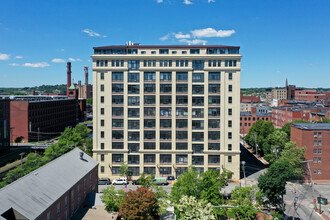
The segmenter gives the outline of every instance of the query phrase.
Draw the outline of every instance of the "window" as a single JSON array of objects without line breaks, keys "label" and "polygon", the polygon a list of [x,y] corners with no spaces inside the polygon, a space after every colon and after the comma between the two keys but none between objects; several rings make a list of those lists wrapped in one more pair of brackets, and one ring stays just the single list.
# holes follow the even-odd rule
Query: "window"
[{"label": "window", "polygon": [[122,142],[112,142],[112,149],[123,149],[124,147],[124,143]]},{"label": "window", "polygon": [[220,155],[208,155],[208,164],[219,164],[220,162]]},{"label": "window", "polygon": [[231,80],[233,79],[233,74],[231,73],[228,74],[228,79]]},{"label": "window", "polygon": [[187,164],[188,162],[188,155],[184,154],[185,155],[176,155],[176,163],[179,164]]},{"label": "window", "polygon": [[145,142],[144,145],[144,149],[147,150],[155,150],[156,148],[156,143],[154,142]]},{"label": "window", "polygon": [[204,129],[204,121],[200,120],[192,120],[192,128],[193,130]]},{"label": "window", "polygon": [[318,137],[321,138],[322,138],[322,133],[320,132],[318,132]]},{"label": "window", "polygon": [[112,110],[112,116],[123,116],[124,112],[124,111],[123,107],[113,107]]},{"label": "window", "polygon": [[209,72],[209,81],[220,81],[220,72]]},{"label": "window", "polygon": [[318,157],[318,163],[322,163],[322,158],[320,157]]},{"label": "window", "polygon": [[318,174],[322,174],[322,170],[320,169],[318,169]]},{"label": "window", "polygon": [[188,116],[188,108],[178,107],[176,109],[176,116]]},{"label": "window", "polygon": [[128,99],[128,106],[139,106],[140,104],[140,99],[139,98],[141,97],[137,96],[129,96]]},{"label": "window", "polygon": [[111,170],[113,175],[114,174],[116,174],[114,175],[119,174],[120,167],[115,167],[113,166]]},{"label": "window", "polygon": [[128,132],[128,141],[139,141],[140,137],[140,133],[138,132]]},{"label": "window", "polygon": [[144,163],[146,164],[150,163],[149,164],[151,163],[154,164],[155,162],[155,154],[144,154]]},{"label": "window", "polygon": [[170,140],[173,138],[171,136],[172,132],[170,131],[160,131],[160,140]]},{"label": "window", "polygon": [[131,153],[138,153],[139,151],[139,143],[128,143],[128,152]]},{"label": "window", "polygon": [[192,135],[192,141],[204,141],[204,132],[193,132]]},{"label": "window", "polygon": [[228,139],[232,139],[232,132],[228,132]]},{"label": "window", "polygon": [[232,97],[228,97],[228,103],[231,104],[232,102]]},{"label": "window", "polygon": [[171,81],[172,79],[172,73],[170,72],[160,72],[160,81]]},{"label": "window", "polygon": [[232,121],[230,120],[228,120],[228,127],[232,127]]},{"label": "window", "polygon": [[188,91],[188,84],[177,84],[176,87],[176,93],[187,93]]},{"label": "window", "polygon": [[140,164],[140,156],[138,155],[128,155],[128,164]]},{"label": "window", "polygon": [[140,176],[140,168],[138,167],[128,167],[128,171],[133,175],[131,176]]},{"label": "window", "polygon": [[140,65],[140,61],[138,60],[128,60],[128,69],[131,70],[138,70]]},{"label": "window", "polygon": [[169,54],[169,49],[159,49],[159,54]]},{"label": "window", "polygon": [[144,110],[144,116],[155,116],[156,111],[155,107],[145,107]]},{"label": "window", "polygon": [[100,167],[101,173],[104,173],[104,166],[102,166]]},{"label": "window", "polygon": [[220,128],[220,119],[209,119],[208,122],[208,128]]},{"label": "window", "polygon": [[232,85],[228,85],[228,91],[231,92],[232,92]]},{"label": "window", "polygon": [[204,165],[204,156],[192,156],[192,165]]},{"label": "window", "polygon": [[100,79],[103,80],[104,80],[104,73],[100,73]]},{"label": "window", "polygon": [[208,140],[220,140],[220,132],[218,131],[208,131]]},{"label": "window", "polygon": [[204,97],[192,97],[192,105],[195,106],[204,106]]},{"label": "window", "polygon": [[171,128],[172,126],[172,120],[170,119],[160,119],[160,128]]},{"label": "window", "polygon": [[154,84],[144,84],[144,93],[155,93],[156,91],[156,85]]},{"label": "window", "polygon": [[112,139],[122,140],[124,137],[123,131],[117,130],[113,130],[112,133]]},{"label": "window", "polygon": [[318,149],[318,154],[322,154],[322,149]]},{"label": "window", "polygon": [[112,154],[112,162],[115,163],[123,163],[124,161],[124,155],[122,154]]},{"label": "window", "polygon": [[208,150],[220,150],[220,143],[208,143]]},{"label": "window", "polygon": [[317,157],[313,157],[313,163],[317,163]]},{"label": "window", "polygon": [[188,96],[176,96],[176,104],[179,105],[187,105],[188,103]]},{"label": "window", "polygon": [[208,100],[208,104],[211,105],[220,105],[220,96],[209,96]]},{"label": "window", "polygon": [[193,153],[203,153],[204,151],[204,145],[202,144],[193,144],[192,147]]},{"label": "window", "polygon": [[155,123],[156,125],[155,119],[144,119],[144,128],[155,128]]},{"label": "window", "polygon": [[172,84],[160,84],[160,92],[163,93],[171,93],[172,91]]},{"label": "window", "polygon": [[123,72],[112,72],[112,81],[123,81]]},{"label": "window", "polygon": [[228,144],[228,151],[232,151],[232,144]]},{"label": "window", "polygon": [[101,143],[101,149],[104,149],[104,143]]},{"label": "window", "polygon": [[317,169],[313,169],[313,174],[317,174]]},{"label": "window", "polygon": [[128,73],[128,82],[139,82],[140,80],[140,78],[139,73]]},{"label": "window", "polygon": [[139,129],[140,127],[140,121],[138,120],[128,120],[128,129]]},{"label": "window", "polygon": [[181,142],[178,143],[177,141],[176,146],[176,150],[188,150],[188,143],[179,143]]},{"label": "window", "polygon": [[172,143],[168,142],[161,142],[160,145],[160,150],[171,150],[172,148]]},{"label": "window", "polygon": [[204,82],[204,73],[192,73],[192,82]]},{"label": "window", "polygon": [[140,92],[140,85],[128,85],[128,94],[139,94]]},{"label": "window", "polygon": [[128,117],[140,117],[140,109],[138,108],[129,108],[128,111]]},{"label": "window", "polygon": [[232,109],[230,107],[228,110],[228,115],[231,116],[232,114]]},{"label": "window", "polygon": [[104,103],[104,96],[101,96],[100,98],[100,102],[103,103]]},{"label": "window", "polygon": [[124,102],[123,95],[113,95],[112,98],[112,104],[123,104]]},{"label": "window", "polygon": [[322,146],[322,141],[318,141],[318,146]]},{"label": "window", "polygon": [[195,94],[204,94],[204,85],[192,85],[192,93]]},{"label": "window", "polygon": [[168,117],[172,115],[172,108],[170,107],[161,107],[160,110],[160,116],[163,117]]},{"label": "window", "polygon": [[232,156],[228,156],[228,163],[231,163],[232,161]]},{"label": "window", "polygon": [[171,167],[160,167],[159,169],[160,175],[171,175],[172,174]]},{"label": "window", "polygon": [[204,68],[204,60],[192,60],[192,66],[194,70],[203,70]]},{"label": "window", "polygon": [[200,49],[190,49],[190,54],[199,54],[200,53]]},{"label": "window", "polygon": [[220,84],[209,84],[209,93],[220,93]]},{"label": "window", "polygon": [[156,81],[156,76],[155,72],[145,72],[144,75],[144,81]]},{"label": "window", "polygon": [[104,138],[105,134],[104,136],[104,131],[101,131],[100,136],[102,138]]},{"label": "window", "polygon": [[144,139],[155,139],[155,131],[144,131]]},{"label": "window", "polygon": [[176,131],[176,139],[179,140],[186,140],[188,137],[188,132],[186,131]]},{"label": "window", "polygon": [[195,118],[203,118],[204,116],[204,109],[200,108],[194,108],[196,109],[192,109],[192,117]]},{"label": "window", "polygon": [[101,120],[100,123],[103,128],[104,125],[104,120]]},{"label": "window", "polygon": [[171,164],[172,162],[172,155],[170,154],[160,154],[160,164]]},{"label": "window", "polygon": [[144,172],[148,175],[154,174],[155,176],[156,172],[156,168],[154,167],[144,167]]},{"label": "window", "polygon": [[112,93],[123,93],[124,92],[124,88],[123,84],[112,84]]},{"label": "window", "polygon": [[102,83],[100,86],[100,91],[103,92],[104,90],[104,85]]},{"label": "window", "polygon": [[115,128],[123,128],[124,126],[124,120],[122,119],[112,119],[112,127]]},{"label": "window", "polygon": [[176,81],[188,81],[188,73],[186,72],[177,72],[176,75]]},{"label": "window", "polygon": [[163,105],[171,105],[172,103],[172,96],[160,95],[160,104]]},{"label": "window", "polygon": [[188,126],[188,120],[184,119],[176,119],[176,128],[187,128]]},{"label": "window", "polygon": [[317,140],[314,140],[314,146],[317,146]]},{"label": "window", "polygon": [[316,154],[317,154],[317,149],[313,149],[313,153]]},{"label": "window", "polygon": [[155,96],[153,95],[145,95],[144,98],[144,104],[147,105],[154,105],[156,101],[155,98]]},{"label": "window", "polygon": [[104,154],[101,154],[101,161],[104,162]]},{"label": "window", "polygon": [[100,114],[103,115],[104,115],[104,108],[101,108],[100,110]]},{"label": "window", "polygon": [[225,66],[228,67],[233,67],[234,65],[234,68],[237,64],[237,61],[235,60],[225,60]]}]

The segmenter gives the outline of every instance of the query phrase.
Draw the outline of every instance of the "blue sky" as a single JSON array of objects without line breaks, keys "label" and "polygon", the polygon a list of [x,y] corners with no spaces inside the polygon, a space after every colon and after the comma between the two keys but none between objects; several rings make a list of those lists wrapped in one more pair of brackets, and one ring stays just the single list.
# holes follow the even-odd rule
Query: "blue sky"
[{"label": "blue sky", "polygon": [[93,53],[92,46],[123,45],[127,40],[146,45],[159,44],[182,44],[195,43],[211,45],[215,44],[237,46],[241,47],[240,52],[243,56],[242,63],[241,88],[279,86],[284,86],[286,76],[290,84],[294,84],[300,87],[330,87],[330,18],[329,14],[330,4],[329,0],[169,0],[108,0],[104,1],[100,0],[43,0],[37,1],[12,0],[2,1],[0,9],[0,87],[18,87],[66,83],[66,61],[71,60],[74,81],[83,80],[83,66],[89,66],[91,71],[90,57]]}]

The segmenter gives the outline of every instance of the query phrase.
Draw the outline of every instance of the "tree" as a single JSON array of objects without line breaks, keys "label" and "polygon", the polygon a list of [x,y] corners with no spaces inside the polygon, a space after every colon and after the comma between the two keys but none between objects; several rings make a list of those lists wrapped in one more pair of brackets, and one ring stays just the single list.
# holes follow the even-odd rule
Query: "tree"
[{"label": "tree", "polygon": [[86,104],[91,105],[93,104],[93,98],[87,98],[86,100]]},{"label": "tree", "polygon": [[280,152],[284,149],[285,144],[289,141],[287,134],[285,132],[278,129],[275,129],[274,132],[273,132],[267,136],[266,140],[263,146],[265,157],[269,162],[274,163],[277,158],[277,154],[279,157]]},{"label": "tree", "polygon": [[120,206],[124,200],[125,194],[124,190],[120,189],[121,190],[116,191],[114,186],[110,186],[112,187],[107,187],[107,188],[103,190],[103,193],[100,198],[103,203],[105,203],[105,210],[110,211],[115,211],[115,212],[119,211],[120,207]]},{"label": "tree", "polygon": [[123,219],[151,219],[149,220],[157,219],[159,215],[159,207],[155,193],[150,190],[151,189],[139,187],[134,191],[130,191],[125,195],[124,200],[120,206],[119,214],[125,218]]},{"label": "tree", "polygon": [[119,173],[120,175],[125,177],[125,178],[129,179],[129,178],[131,175],[131,173],[128,166],[127,162],[125,162],[120,166],[119,171]]},{"label": "tree", "polygon": [[180,200],[178,204],[175,207],[177,210],[178,215],[177,216],[179,220],[182,219],[192,219],[207,220],[211,220],[216,218],[213,214],[213,209],[212,204],[211,204],[204,200],[198,200],[194,197],[192,196],[188,196],[184,195]]},{"label": "tree", "polygon": [[330,123],[330,118],[322,117],[320,121],[316,122],[319,123]]},{"label": "tree", "polygon": [[85,152],[90,156],[92,157],[93,155],[93,138],[88,138],[87,140],[86,138],[86,143],[84,147],[85,148]]},{"label": "tree", "polygon": [[21,143],[24,138],[23,136],[20,136],[15,138],[15,142],[18,146],[18,143]]},{"label": "tree", "polygon": [[285,187],[287,181],[293,176],[294,172],[293,168],[288,161],[278,161],[271,165],[266,173],[262,175],[258,178],[258,186],[261,192],[266,198],[263,202],[265,206],[270,206],[275,207],[278,209],[283,209],[284,207],[283,197],[286,192]]},{"label": "tree", "polygon": [[310,123],[312,122],[308,121],[297,119],[299,120],[295,120],[295,121],[284,124],[282,128],[280,129],[283,131],[287,134],[289,139],[290,139],[291,133],[291,124],[294,123]]}]

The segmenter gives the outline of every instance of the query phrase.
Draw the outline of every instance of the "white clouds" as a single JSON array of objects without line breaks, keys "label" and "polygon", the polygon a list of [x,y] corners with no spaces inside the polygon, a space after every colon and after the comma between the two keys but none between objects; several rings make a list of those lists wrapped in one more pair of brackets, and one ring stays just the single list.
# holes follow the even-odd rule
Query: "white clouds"
[{"label": "white clouds", "polygon": [[57,63],[62,63],[66,61],[63,59],[58,58],[54,58],[53,60],[52,58],[52,62]]},{"label": "white clouds", "polygon": [[14,66],[19,66],[21,65],[16,63],[12,63],[7,65]]},{"label": "white clouds", "polygon": [[0,60],[9,60],[10,59],[10,55],[9,54],[5,54],[0,52]]},{"label": "white clouds", "polygon": [[182,42],[190,44],[205,44],[208,42],[206,40],[194,39],[190,40],[186,39],[180,39],[179,42]]},{"label": "white clouds", "polygon": [[82,60],[78,58],[74,59],[76,58],[69,58],[68,60],[72,62],[78,61],[82,61]]},{"label": "white clouds", "polygon": [[42,68],[50,66],[51,65],[46,62],[38,62],[36,63],[26,63],[22,64],[22,66],[29,67],[38,68]]},{"label": "white clouds", "polygon": [[162,0],[157,0],[157,3],[162,3],[164,1]]},{"label": "white clouds", "polygon": [[183,3],[187,5],[189,5],[193,4],[193,2],[189,0],[184,0]]},{"label": "white clouds", "polygon": [[218,30],[218,31],[212,28],[206,28],[204,29],[198,29],[190,31],[194,37],[198,38],[209,37],[229,37],[236,32],[234,31],[236,30]]},{"label": "white clouds", "polygon": [[171,34],[168,34],[164,36],[159,38],[159,40],[163,41],[168,39],[170,35]]},{"label": "white clouds", "polygon": [[208,3],[215,2],[215,0],[208,0]]},{"label": "white clouds", "polygon": [[92,37],[108,37],[106,35],[102,35],[90,29],[85,29],[81,31],[87,34]]},{"label": "white clouds", "polygon": [[22,56],[15,56],[15,59],[22,59],[24,57]]},{"label": "white clouds", "polygon": [[189,38],[191,37],[190,34],[184,34],[181,32],[177,33],[174,33],[174,36],[176,39]]}]

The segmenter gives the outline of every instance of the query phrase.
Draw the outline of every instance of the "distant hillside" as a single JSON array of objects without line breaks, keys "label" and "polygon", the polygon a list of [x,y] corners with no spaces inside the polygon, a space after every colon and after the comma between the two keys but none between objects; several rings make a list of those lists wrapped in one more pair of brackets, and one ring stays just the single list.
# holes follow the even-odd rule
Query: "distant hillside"
[{"label": "distant hillside", "polygon": [[51,93],[65,94],[66,92],[66,84],[63,84],[59,85],[44,85],[32,87],[16,88],[0,88],[0,94],[3,95],[28,95],[32,93],[32,91],[34,91],[38,94]]}]

